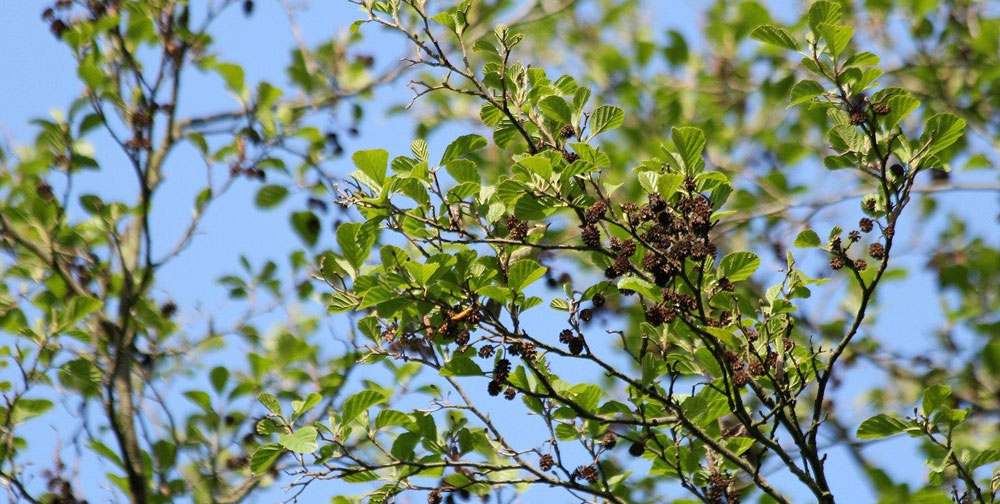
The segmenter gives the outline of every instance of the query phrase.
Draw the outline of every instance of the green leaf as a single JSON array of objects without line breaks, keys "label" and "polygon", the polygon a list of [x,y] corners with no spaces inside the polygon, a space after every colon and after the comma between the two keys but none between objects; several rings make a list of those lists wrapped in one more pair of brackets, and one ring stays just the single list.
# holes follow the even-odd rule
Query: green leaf
[{"label": "green leaf", "polygon": [[67,304],[61,315],[58,327],[54,331],[61,332],[69,328],[103,306],[103,302],[98,299],[86,296],[73,296]]},{"label": "green leaf", "polygon": [[703,131],[698,128],[692,127],[672,128],[672,139],[689,173],[696,173],[701,171],[704,166],[704,160],[702,156],[702,152],[706,144],[706,139]]},{"label": "green leaf", "polygon": [[305,426],[294,431],[293,433],[280,436],[279,441],[280,445],[289,450],[298,453],[306,454],[315,452],[318,448],[318,444],[316,440],[318,433],[316,428],[311,426]]},{"label": "green leaf", "polygon": [[603,132],[615,129],[621,126],[624,120],[624,111],[620,108],[615,106],[603,105],[594,110],[590,118],[590,122],[591,138]]},{"label": "green leaf", "polygon": [[454,357],[441,368],[440,373],[441,376],[483,376],[483,372],[479,365],[469,358],[464,356],[459,355]]},{"label": "green leaf", "polygon": [[510,267],[508,278],[508,285],[514,292],[519,292],[532,283],[543,277],[547,269],[532,259],[524,259],[519,261]]},{"label": "green leaf", "polygon": [[365,223],[342,223],[337,228],[337,240],[342,252],[349,264],[358,270],[368,257],[377,235],[377,221],[370,221]]},{"label": "green leaf", "polygon": [[255,204],[258,208],[265,209],[273,208],[278,205],[288,196],[289,192],[284,186],[270,184],[260,188],[257,193],[255,199]]},{"label": "green leaf", "polygon": [[43,414],[55,405],[52,401],[45,399],[31,399],[22,397],[14,404],[12,415],[12,423],[16,425],[29,419]]},{"label": "green leaf", "polygon": [[544,179],[547,180],[552,176],[552,168],[550,160],[544,154],[537,154],[532,156],[526,157],[517,162],[518,164]]},{"label": "green leaf", "polygon": [[229,377],[229,371],[226,367],[220,366],[216,366],[210,373],[210,381],[214,390],[218,393],[222,392]]},{"label": "green leaf", "polygon": [[415,157],[419,160],[424,162],[428,161],[428,146],[425,140],[421,139],[416,139],[411,144],[411,151]]},{"label": "green leaf", "polygon": [[731,281],[740,281],[748,278],[757,270],[760,265],[760,260],[758,256],[750,252],[741,251],[743,252],[734,252],[726,255],[721,261],[719,271],[720,276],[725,276]]},{"label": "green leaf", "polygon": [[486,139],[479,135],[474,134],[470,134],[459,137],[446,147],[439,164],[443,165],[454,159],[471,152],[481,149],[487,145]]},{"label": "green leaf", "polygon": [[280,403],[278,399],[272,394],[265,392],[261,392],[257,397],[258,401],[268,409],[272,413],[280,416],[282,412]]},{"label": "green leaf", "polygon": [[551,95],[545,97],[539,101],[538,107],[542,114],[547,118],[561,125],[567,125],[572,123],[572,113],[570,108],[565,99],[559,96]]},{"label": "green leaf", "polygon": [[385,183],[388,166],[388,152],[383,149],[375,149],[371,150],[363,150],[355,152],[352,156],[352,161],[359,170],[366,175],[377,185],[376,188],[380,189]]},{"label": "green leaf", "polygon": [[857,429],[856,436],[860,439],[879,439],[895,435],[906,431],[909,427],[905,421],[897,417],[882,413],[874,416],[864,421]]},{"label": "green leaf", "polygon": [[627,289],[637,292],[647,299],[653,302],[658,302],[662,296],[658,288],[654,285],[640,278],[632,276],[627,276],[629,277],[622,278],[617,285],[619,289]]},{"label": "green leaf", "polygon": [[994,338],[994,340],[986,344],[982,352],[983,364],[990,373],[995,376],[1000,376],[1000,338]]},{"label": "green leaf", "polygon": [[321,223],[318,217],[312,211],[299,211],[291,214],[290,218],[293,228],[298,236],[309,245],[313,246],[317,243],[320,230],[321,230]]},{"label": "green leaf", "polygon": [[341,419],[342,423],[346,424],[352,421],[356,418],[363,412],[375,405],[385,402],[387,398],[380,392],[373,390],[365,390],[353,395],[345,401],[342,407],[342,415]]},{"label": "green leaf", "polygon": [[244,79],[244,70],[238,65],[230,63],[218,63],[213,68],[222,76],[226,83],[228,89],[229,89],[241,97],[245,94],[246,90]]},{"label": "green leaf", "polygon": [[306,398],[300,401],[293,401],[292,405],[294,412],[292,420],[299,417],[314,407],[322,400],[322,396],[317,393],[311,393],[306,396]]},{"label": "green leaf", "polygon": [[381,429],[388,426],[397,425],[406,425],[412,421],[411,417],[399,411],[389,409],[385,409],[380,411],[376,417],[375,424],[375,429]]},{"label": "green leaf", "polygon": [[843,25],[827,24],[826,23],[818,25],[818,30],[826,44],[828,49],[834,57],[838,57],[844,51],[853,35],[853,29],[851,26]]},{"label": "green leaf", "polygon": [[812,80],[803,80],[795,84],[792,88],[790,94],[790,101],[789,108],[796,105],[810,101],[814,98],[823,94],[825,91],[821,85],[817,82]]},{"label": "green leaf", "polygon": [[808,12],[808,22],[809,26],[813,31],[817,30],[820,25],[825,24],[835,24],[841,20],[841,6],[837,3],[826,1],[818,1],[811,5]]},{"label": "green leaf", "polygon": [[760,25],[751,32],[750,38],[755,40],[791,50],[798,50],[798,45],[784,29],[770,25]]},{"label": "green leaf", "polygon": [[886,103],[890,108],[889,114],[887,114],[883,120],[887,130],[893,129],[903,119],[919,107],[920,101],[916,98],[908,94],[897,94],[886,99]]},{"label": "green leaf", "polygon": [[925,157],[932,155],[949,147],[957,141],[963,134],[966,125],[966,121],[956,115],[949,113],[942,113],[932,116],[927,122],[924,131],[920,138],[921,145],[929,145],[922,155]]},{"label": "green leaf", "polygon": [[820,239],[817,233],[809,228],[799,233],[794,242],[794,247],[807,248],[817,247],[821,245]]},{"label": "green leaf", "polygon": [[261,474],[267,471],[271,466],[279,457],[283,451],[282,445],[276,444],[267,444],[259,447],[255,450],[251,458],[250,463],[251,471],[255,474]]},{"label": "green leaf", "polygon": [[927,388],[924,392],[922,404],[921,408],[924,415],[929,417],[936,411],[941,408],[952,394],[952,390],[950,386],[942,384],[937,384]]}]

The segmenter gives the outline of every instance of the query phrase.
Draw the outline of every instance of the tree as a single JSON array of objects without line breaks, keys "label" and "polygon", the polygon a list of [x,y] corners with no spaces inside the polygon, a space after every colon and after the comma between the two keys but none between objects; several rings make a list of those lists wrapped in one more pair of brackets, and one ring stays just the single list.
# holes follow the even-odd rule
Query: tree
[{"label": "tree", "polygon": [[[295,98],[275,84],[247,85],[243,70],[213,54],[209,26],[232,2],[199,6],[178,0],[142,1],[58,3],[43,15],[73,52],[85,91],[65,116],[39,122],[37,144],[3,160],[0,229],[10,265],[3,268],[0,327],[11,336],[5,362],[18,372],[5,377],[0,475],[14,500],[72,502],[85,498],[56,463],[40,485],[24,427],[54,413],[44,390],[70,392],[63,406],[80,409],[78,443],[104,459],[117,490],[132,502],[239,502],[278,483],[292,501],[308,489],[333,496],[333,502],[404,502],[412,493],[432,503],[528,492],[584,502],[843,502],[855,498],[841,481],[859,473],[879,502],[996,502],[1000,485],[1000,295],[1000,255],[995,222],[979,237],[973,202],[947,220],[938,218],[948,193],[1000,192],[1000,186],[971,171],[997,162],[1000,21],[982,4],[967,1],[851,4],[823,1],[798,6],[783,24],[758,2],[715,2],[706,9],[703,41],[670,30],[662,40],[636,27],[650,6],[632,2],[354,1],[361,15],[342,39],[310,49],[300,38],[288,69]],[[186,251],[211,203],[241,178],[263,181],[253,202],[266,211],[297,195],[308,206],[289,213],[288,224],[299,237],[285,269],[273,261],[219,279],[244,307],[229,329],[208,321],[202,334],[175,321],[176,306],[155,291],[161,268]],[[336,132],[323,133],[318,119],[346,106],[360,118],[373,88],[408,77],[414,95],[395,109],[418,122],[410,154],[391,157],[388,150],[354,150],[349,157],[357,171],[342,177],[329,168],[345,150]],[[201,152],[210,183],[196,198],[192,218],[173,248],[157,249],[150,220],[169,154],[184,143]],[[114,140],[136,180],[133,202],[74,192],[72,180],[83,169],[105,170],[82,139],[97,127]],[[932,273],[943,305],[943,324],[909,335],[878,320],[902,307],[891,289],[915,268]],[[220,75],[239,108],[181,116],[182,71],[192,67]],[[370,57],[347,57],[377,34],[395,34],[410,51],[401,63],[374,74]],[[872,457],[872,442],[906,438],[925,466]],[[269,331],[258,317],[267,307],[320,304],[327,314],[291,315]],[[329,241],[320,234],[328,203],[342,220]],[[212,350],[239,350],[231,335],[244,342],[239,358],[213,362]],[[325,318],[344,346],[314,337]],[[168,392],[190,369],[199,379],[180,394]],[[929,245],[916,221],[935,223]],[[906,26],[882,30],[890,18]]]}]

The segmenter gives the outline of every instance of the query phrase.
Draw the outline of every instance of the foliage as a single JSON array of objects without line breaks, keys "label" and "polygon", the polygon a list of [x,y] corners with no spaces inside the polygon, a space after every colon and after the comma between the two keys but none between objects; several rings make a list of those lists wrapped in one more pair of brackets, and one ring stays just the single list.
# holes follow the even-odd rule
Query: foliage
[{"label": "foliage", "polygon": [[[0,236],[8,262],[0,270],[0,326],[5,334],[2,421],[0,475],[14,500],[73,503],[85,499],[60,461],[37,483],[26,427],[54,413],[53,390],[80,416],[76,443],[102,459],[111,484],[132,502],[240,502],[279,482],[289,485],[288,499],[329,484],[334,503],[392,502],[419,491],[432,503],[540,490],[583,502],[841,502],[847,465],[859,469],[880,502],[997,502],[999,485],[1000,257],[994,237],[979,237],[959,215],[948,216],[930,247],[917,248],[913,221],[937,218],[939,196],[951,191],[999,191],[950,168],[988,168],[997,162],[1000,20],[974,2],[811,2],[782,24],[760,2],[713,2],[704,12],[703,41],[670,30],[662,41],[637,27],[646,7],[634,1],[449,2],[348,0],[361,12],[345,35],[313,49],[300,42],[287,69],[291,86],[247,82],[242,68],[213,51],[212,21],[237,5],[252,16],[254,2],[118,1],[58,2],[43,15],[74,56],[83,91],[67,112],[39,122],[36,142],[2,158]],[[157,288],[169,264],[188,251],[213,203],[235,185],[258,183],[251,202],[262,211],[288,211],[287,225],[299,238],[285,263],[238,261],[242,272],[219,277],[241,315],[226,327],[187,322]],[[323,131],[321,118],[344,109],[359,122],[373,90],[403,75],[411,79],[412,100],[394,109],[419,123],[408,156],[381,149],[356,150],[348,156],[356,171],[339,177],[329,167],[344,154],[343,131]],[[878,323],[879,312],[901,309],[885,291],[907,275],[906,249],[916,249],[937,281],[945,327],[925,329],[926,351],[900,354],[899,346],[917,338]],[[172,152],[183,147],[199,152],[209,180],[190,205],[192,217],[171,248],[153,244],[164,236],[151,224]],[[85,138],[109,137],[134,179],[135,199],[78,192],[72,182],[85,171],[110,171]],[[238,106],[182,117],[185,69],[215,74]],[[925,460],[927,474],[900,475],[864,449],[872,442],[906,434]],[[411,56],[377,74],[370,56],[347,56],[376,32],[402,39]],[[865,408],[842,382],[866,371],[885,378],[863,381]],[[847,200],[856,210],[825,217],[820,210]],[[325,318],[343,345],[316,337]],[[322,230],[329,211],[340,219],[332,237]],[[888,19],[904,19],[900,34],[880,29]],[[848,464],[827,458],[837,448],[851,454]],[[263,316],[275,307],[287,308],[278,322]]]}]

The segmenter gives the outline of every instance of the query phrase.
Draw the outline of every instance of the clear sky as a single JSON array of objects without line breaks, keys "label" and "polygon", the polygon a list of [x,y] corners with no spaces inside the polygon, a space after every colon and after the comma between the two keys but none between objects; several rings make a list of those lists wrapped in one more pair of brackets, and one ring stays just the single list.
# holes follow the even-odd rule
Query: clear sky
[{"label": "clear sky", "polygon": [[[211,313],[223,320],[235,316],[231,304],[226,303],[224,290],[214,281],[219,275],[237,270],[237,257],[244,254],[256,265],[269,258],[283,259],[297,242],[287,225],[287,211],[258,212],[251,205],[257,184],[243,181],[212,208],[194,245],[158,277],[158,294],[179,302],[182,318],[195,325],[204,323],[204,314]],[[39,16],[44,3],[28,0],[0,0],[0,136],[6,146],[30,142],[36,130],[27,121],[47,114],[52,107],[65,109],[80,90],[69,51],[54,40]],[[284,13],[275,1],[258,1],[255,14],[247,20],[234,8],[216,26],[217,49],[222,58],[244,66],[248,85],[262,79],[284,84],[283,70],[294,42]],[[942,320],[933,277],[922,270],[926,249],[918,247],[897,258],[911,268],[910,278],[886,286],[882,298],[892,300],[879,308],[883,315],[875,332],[907,355],[918,352]],[[182,150],[173,155],[166,172],[167,182],[154,204],[155,249],[168,250],[186,223],[194,195],[203,186],[204,174],[195,152]],[[387,148],[393,155],[407,153],[414,125],[404,116],[385,117],[381,109],[408,100],[409,92],[399,83],[379,91],[360,128],[361,137],[346,140],[345,149]],[[340,0],[312,0],[310,8],[298,17],[307,40],[313,44],[342,31],[357,18],[355,7]],[[81,194],[87,187],[131,199],[136,189],[122,175],[127,166],[106,138],[93,137],[104,170],[80,180]],[[942,207],[962,215],[978,215],[972,227],[997,243],[997,197],[983,194],[949,194],[941,197]],[[217,78],[191,72],[181,112],[231,109],[236,103],[225,94]],[[681,1],[650,1],[649,25],[659,34],[668,28],[679,28],[687,34],[696,33],[700,23],[697,11]],[[875,460],[895,461],[893,474],[911,474],[910,481],[918,481],[927,473],[907,438],[878,444],[867,451]],[[42,469],[49,463],[57,437],[71,437],[56,416],[46,416],[25,426],[24,431],[31,440],[31,453]],[[853,471],[841,471],[832,483],[844,496],[843,503],[872,501],[871,491]],[[80,481],[91,502],[104,502],[109,498],[100,472],[84,458]],[[379,36],[369,38],[369,50],[381,64],[388,64],[404,49],[398,40]],[[862,407],[862,399],[851,396],[881,377],[872,372],[849,378],[840,396]],[[510,426],[523,422],[522,413],[507,403],[494,400],[489,403],[496,418]],[[847,202],[822,212],[817,222],[838,222],[857,213],[857,202]],[[910,236],[917,225],[925,237],[932,237],[942,221],[918,222],[912,217],[905,219],[900,234]],[[309,491],[309,497],[328,497],[346,490],[337,483],[318,483]],[[429,138],[432,152],[440,151],[457,129],[446,128]],[[334,172],[343,175],[353,170],[346,155],[334,165]],[[280,492],[266,492],[259,502],[280,501]],[[532,503],[547,491],[532,490],[523,500]],[[792,480],[776,477],[783,488],[798,488]],[[833,452],[830,464],[842,464],[844,453]],[[328,222],[320,239],[333,242]],[[857,423],[866,417],[864,409],[859,409]],[[811,272],[817,277],[823,272],[818,267]],[[813,308],[824,309],[819,300]]]}]

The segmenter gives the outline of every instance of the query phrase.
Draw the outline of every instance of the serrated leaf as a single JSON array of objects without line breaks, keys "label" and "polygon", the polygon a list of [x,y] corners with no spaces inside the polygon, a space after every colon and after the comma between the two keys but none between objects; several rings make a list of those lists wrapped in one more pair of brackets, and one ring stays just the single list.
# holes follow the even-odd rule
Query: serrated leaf
[{"label": "serrated leaf", "polygon": [[933,413],[942,407],[947,399],[951,396],[952,390],[950,386],[941,384],[937,384],[927,388],[924,392],[921,408],[924,415],[929,417]]},{"label": "serrated leaf", "polygon": [[572,123],[572,112],[565,99],[559,96],[551,95],[543,98],[539,101],[538,108],[545,117],[561,125],[567,125]]},{"label": "serrated leaf", "polygon": [[815,97],[822,95],[825,91],[821,85],[815,81],[811,80],[803,80],[795,84],[792,88],[790,94],[790,103],[788,107],[811,101]]},{"label": "serrated leaf", "polygon": [[794,247],[805,248],[809,248],[821,246],[821,241],[817,233],[810,229],[806,229],[798,234],[794,242]]},{"label": "serrated leaf", "polygon": [[519,292],[532,283],[543,277],[547,269],[532,259],[523,259],[511,266],[508,275],[508,287],[515,292]]},{"label": "serrated leaf", "polygon": [[481,149],[487,145],[486,139],[479,135],[473,134],[470,134],[459,137],[447,146],[439,164],[443,165],[454,159],[471,152]]},{"label": "serrated leaf", "polygon": [[908,424],[902,419],[883,413],[874,416],[864,421],[857,429],[856,436],[860,439],[879,439],[895,435],[903,432],[909,428]]},{"label": "serrated leaf", "polygon": [[595,136],[603,132],[615,129],[621,126],[624,120],[624,111],[619,107],[608,105],[598,107],[594,110],[590,118],[590,123],[591,137]]},{"label": "serrated leaf", "polygon": [[300,401],[293,401],[292,405],[294,413],[293,420],[301,416],[310,410],[323,399],[319,393],[311,393],[306,396],[306,398]]},{"label": "serrated leaf", "polygon": [[374,149],[370,150],[363,150],[355,152],[352,156],[352,161],[359,170],[366,175],[380,188],[385,183],[388,166],[388,152],[383,149]]},{"label": "serrated leaf", "polygon": [[267,444],[259,447],[255,450],[251,458],[250,463],[251,471],[255,474],[261,474],[267,471],[270,467],[279,457],[283,451],[282,446],[278,444]]},{"label": "serrated leaf", "polygon": [[835,24],[841,20],[841,6],[837,3],[826,1],[818,1],[811,5],[808,14],[808,23],[810,28],[815,31],[821,24]]},{"label": "serrated leaf", "polygon": [[838,56],[844,51],[853,35],[853,29],[850,25],[820,24],[817,29],[826,43],[828,49],[834,57]]},{"label": "serrated leaf", "polygon": [[426,142],[422,139],[416,139],[411,144],[411,151],[416,158],[421,161],[428,161],[428,146]]},{"label": "serrated leaf", "polygon": [[750,252],[743,251],[727,254],[720,263],[719,275],[727,277],[731,281],[738,281],[747,279],[757,270],[760,265],[760,260],[758,256]]},{"label": "serrated leaf", "polygon": [[889,113],[885,116],[884,121],[886,129],[890,130],[896,127],[900,121],[919,107],[920,101],[916,98],[908,94],[894,95],[885,100],[890,109]]},{"label": "serrated leaf", "polygon": [[923,153],[922,156],[929,156],[948,148],[962,137],[966,125],[966,121],[956,115],[949,113],[941,113],[933,116],[927,121],[924,131],[920,138],[921,145],[930,145]]},{"label": "serrated leaf", "polygon": [[632,276],[628,276],[620,280],[616,286],[620,289],[626,289],[634,291],[640,294],[648,300],[655,302],[659,302],[661,297],[659,290],[656,286],[640,278]]},{"label": "serrated leaf", "polygon": [[479,365],[469,358],[461,355],[454,357],[442,367],[439,374],[442,376],[483,376],[483,372]]},{"label": "serrated leaf", "polygon": [[405,425],[411,422],[412,420],[409,416],[399,411],[389,409],[385,409],[380,411],[376,417],[375,424],[375,429],[381,429],[388,426],[399,425]]},{"label": "serrated leaf", "polygon": [[272,413],[276,415],[280,415],[282,414],[280,403],[277,398],[272,394],[265,392],[261,392],[257,397],[258,401],[268,409]]},{"label": "serrated leaf", "polygon": [[316,440],[318,433],[316,428],[311,426],[306,426],[298,429],[291,433],[279,437],[279,444],[290,451],[298,453],[306,454],[315,452],[318,448],[318,444]]},{"label": "serrated leaf", "polygon": [[571,308],[570,303],[566,299],[562,298],[554,298],[550,303],[550,307],[556,310],[568,312]]},{"label": "serrated leaf", "polygon": [[755,40],[792,50],[798,50],[798,45],[784,29],[770,25],[760,25],[751,32],[750,38]]},{"label": "serrated leaf", "polygon": [[671,138],[675,145],[689,173],[696,173],[701,171],[704,166],[704,160],[702,156],[702,152],[706,144],[706,139],[704,133],[701,129],[693,127],[684,127],[680,128],[673,128]]},{"label": "serrated leaf", "polygon": [[385,402],[386,398],[381,392],[370,390],[365,390],[353,395],[345,401],[342,407],[342,414],[341,419],[342,423],[346,424],[352,421],[359,415],[373,406],[380,403]]}]

